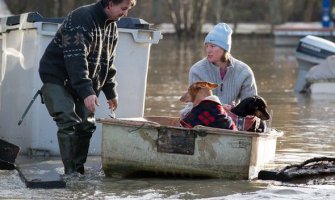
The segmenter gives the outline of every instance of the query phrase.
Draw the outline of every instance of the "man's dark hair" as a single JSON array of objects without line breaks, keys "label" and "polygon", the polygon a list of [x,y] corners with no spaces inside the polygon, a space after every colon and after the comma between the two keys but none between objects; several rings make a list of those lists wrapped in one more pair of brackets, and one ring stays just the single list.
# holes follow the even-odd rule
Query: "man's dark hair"
[{"label": "man's dark hair", "polygon": [[[111,2],[116,5],[117,5],[123,2],[125,0],[100,0],[103,6],[104,7],[108,7],[106,6],[110,3],[108,2]],[[131,5],[132,7],[136,5],[136,0],[129,0],[131,1]]]}]

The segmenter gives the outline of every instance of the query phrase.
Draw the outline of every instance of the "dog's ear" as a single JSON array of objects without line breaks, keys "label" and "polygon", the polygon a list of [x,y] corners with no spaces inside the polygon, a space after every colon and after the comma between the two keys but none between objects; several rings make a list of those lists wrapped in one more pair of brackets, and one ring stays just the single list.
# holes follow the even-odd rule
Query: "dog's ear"
[{"label": "dog's ear", "polygon": [[256,98],[254,95],[253,97],[249,97],[244,100],[247,102],[245,102],[247,106],[247,111],[246,109],[247,115],[255,115],[256,109],[257,111],[257,105]]},{"label": "dog's ear", "polygon": [[201,88],[207,88],[211,90],[212,90],[218,87],[218,84],[204,81],[200,81],[196,83],[197,86]]},{"label": "dog's ear", "polygon": [[206,87],[212,90],[218,87],[218,84],[215,83],[207,82],[207,86]]},{"label": "dog's ear", "polygon": [[251,109],[252,107],[252,102],[254,102],[254,99],[251,97],[247,97],[240,102],[234,107],[230,110],[234,113],[239,116],[244,117],[248,115],[253,115],[254,111],[255,110]]},{"label": "dog's ear", "polygon": [[255,104],[258,108],[259,106],[259,109],[265,110],[267,108],[267,104],[266,102],[262,97],[258,96],[254,96],[255,102]]}]

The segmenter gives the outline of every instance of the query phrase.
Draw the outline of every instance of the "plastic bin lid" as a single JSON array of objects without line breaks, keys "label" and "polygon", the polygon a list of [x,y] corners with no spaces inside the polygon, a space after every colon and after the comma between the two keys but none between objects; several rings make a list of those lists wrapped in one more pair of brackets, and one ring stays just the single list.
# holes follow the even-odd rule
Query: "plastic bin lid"
[{"label": "plastic bin lid", "polygon": [[[126,17],[122,17],[117,23],[118,28],[135,29],[139,29],[150,30],[151,28],[149,23],[142,19],[138,18]],[[33,23],[36,22],[42,22],[59,23],[59,24],[63,22],[64,18],[46,18],[41,15],[37,12],[29,12],[27,18],[27,22]],[[12,16],[8,16],[6,19],[6,25],[8,26],[12,26],[20,24],[20,19],[21,15],[14,15]]]},{"label": "plastic bin lid", "polygon": [[299,53],[305,54],[313,57],[322,58],[326,58],[331,55],[334,55],[335,53],[335,43],[332,42],[328,40],[314,36],[309,35],[301,39],[297,48],[296,52]]},{"label": "plastic bin lid", "polygon": [[[65,18],[45,18],[37,12],[29,12],[27,18],[27,22],[33,23],[36,22],[43,22],[58,23],[62,23],[64,19]],[[21,15],[15,15],[7,17],[6,25],[8,26],[12,26],[20,24],[20,19]]]},{"label": "plastic bin lid", "polygon": [[144,20],[139,18],[125,17],[124,17],[117,21],[117,26],[118,28],[133,29],[139,29],[150,30],[150,24]]}]

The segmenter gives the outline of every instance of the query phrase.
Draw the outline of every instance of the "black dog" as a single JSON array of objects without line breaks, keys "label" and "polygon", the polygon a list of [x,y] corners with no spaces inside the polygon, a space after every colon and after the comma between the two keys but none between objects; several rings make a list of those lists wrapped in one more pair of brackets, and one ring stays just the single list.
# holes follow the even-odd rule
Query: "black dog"
[{"label": "black dog", "polygon": [[[242,100],[239,104],[231,109],[229,115],[231,116],[239,130],[243,130],[255,132],[264,132],[266,127],[266,123],[262,120],[269,120],[270,116],[267,110],[267,104],[265,100],[261,97],[256,95],[255,96],[246,98]],[[249,124],[248,126],[248,122],[249,120]]]}]

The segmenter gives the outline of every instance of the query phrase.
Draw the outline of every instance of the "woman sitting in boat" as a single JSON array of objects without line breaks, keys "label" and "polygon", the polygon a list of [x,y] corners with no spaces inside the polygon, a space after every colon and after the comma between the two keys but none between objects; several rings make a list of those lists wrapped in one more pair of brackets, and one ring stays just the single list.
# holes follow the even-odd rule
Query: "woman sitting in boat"
[{"label": "woman sitting in boat", "polygon": [[[233,106],[245,98],[257,95],[257,87],[254,75],[252,69],[245,63],[233,57],[230,53],[232,42],[232,30],[227,23],[219,23],[209,32],[204,41],[207,57],[199,61],[192,66],[189,73],[189,85],[198,81],[205,81],[215,83],[219,85],[219,87],[213,90],[214,95],[217,95],[221,103],[229,110]],[[192,103],[188,103],[184,109],[180,111],[181,116],[185,116],[193,107]]]}]

